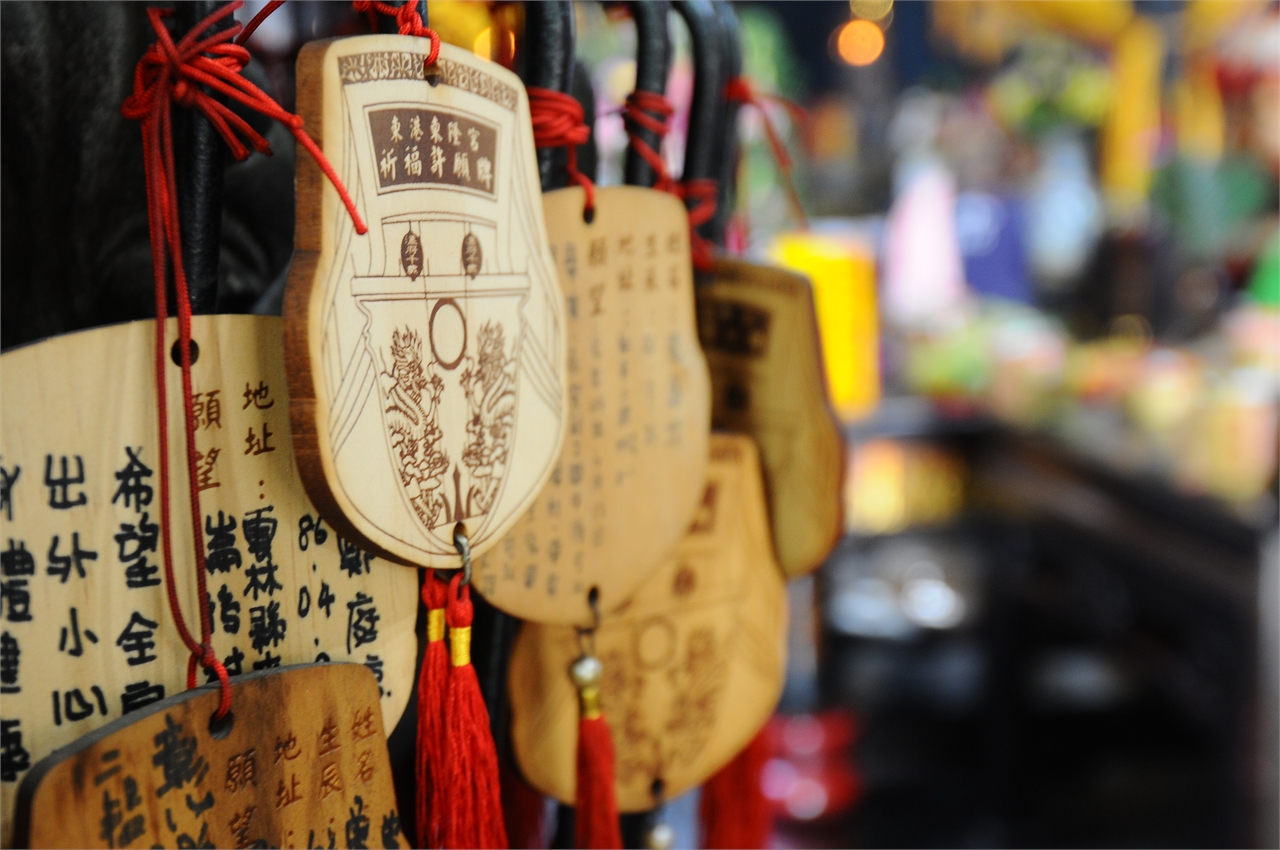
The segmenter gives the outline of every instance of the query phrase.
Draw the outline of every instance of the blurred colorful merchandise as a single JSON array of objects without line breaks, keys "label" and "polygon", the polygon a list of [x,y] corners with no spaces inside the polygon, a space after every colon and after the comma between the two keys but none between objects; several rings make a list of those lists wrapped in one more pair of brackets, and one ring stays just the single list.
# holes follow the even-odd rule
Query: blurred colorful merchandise
[{"label": "blurred colorful merchandise", "polygon": [[905,327],[927,327],[946,318],[963,302],[966,292],[964,273],[956,231],[955,208],[955,181],[949,171],[937,160],[922,154],[918,160],[906,163],[902,186],[890,210],[886,227],[881,284],[884,316],[889,322]]},{"label": "blurred colorful merchandise", "polygon": [[908,528],[943,524],[956,516],[963,506],[965,469],[961,458],[929,444],[883,439],[874,439],[854,445],[848,454],[848,469],[845,479],[846,532],[867,535],[895,534]]},{"label": "blurred colorful merchandise", "polygon": [[1160,134],[1162,94],[1161,73],[1165,55],[1165,40],[1159,24],[1139,15],[1131,21],[1117,39],[1112,51],[1112,68],[1114,91],[1108,116],[1103,129],[1101,156],[1101,183],[1111,221],[1124,226],[1141,225],[1145,220],[1147,195]]},{"label": "blurred colorful merchandise", "polygon": [[859,242],[803,233],[784,233],[775,240],[769,251],[770,258],[781,266],[805,275],[811,280],[823,351],[830,400],[837,415],[846,420],[861,418],[874,410],[880,399],[879,334],[875,286],[875,264],[871,251]]}]

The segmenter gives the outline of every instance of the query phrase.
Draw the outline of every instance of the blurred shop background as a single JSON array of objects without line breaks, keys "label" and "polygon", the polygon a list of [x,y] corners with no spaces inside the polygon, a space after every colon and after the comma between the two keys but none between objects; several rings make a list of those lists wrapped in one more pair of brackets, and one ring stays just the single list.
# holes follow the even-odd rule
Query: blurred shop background
[{"label": "blurred shop background", "polygon": [[[808,273],[814,284],[832,397],[847,433],[846,535],[817,577],[794,584],[790,672],[761,786],[775,813],[772,847],[1277,847],[1277,569],[1277,401],[1280,396],[1280,7],[1251,0],[738,2],[746,75],[758,90],[785,98],[739,113],[742,153],[729,246]],[[578,53],[594,84],[600,183],[618,183],[625,137],[618,108],[634,82],[634,27],[594,2],[579,6]],[[292,109],[292,60],[302,39],[361,26],[344,4],[286,4],[251,40],[262,76]],[[521,5],[430,2],[431,22],[446,40],[515,63]],[[691,89],[689,36],[673,14],[677,51],[668,92],[678,111],[664,152],[678,173]],[[763,116],[783,138],[807,221],[795,212]],[[698,846],[690,797],[668,805],[680,846]]]}]

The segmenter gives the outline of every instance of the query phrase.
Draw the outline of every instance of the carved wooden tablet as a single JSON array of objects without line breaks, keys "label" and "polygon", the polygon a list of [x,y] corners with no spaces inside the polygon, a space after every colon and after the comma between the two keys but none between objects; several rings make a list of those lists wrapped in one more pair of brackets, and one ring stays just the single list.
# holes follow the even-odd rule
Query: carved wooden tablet
[{"label": "carved wooden tablet", "polygon": [[436,86],[423,77],[429,41],[406,36],[378,35],[308,43],[298,58],[298,110],[348,188],[370,230],[358,236],[336,192],[309,157],[298,157],[296,246],[284,307],[293,428],[303,482],[327,521],[380,554],[414,566],[458,567],[453,531],[462,522],[476,556],[487,550],[533,501],[554,463],[563,436],[564,390],[563,304],[546,238],[527,96],[517,76],[458,47],[441,45]]},{"label": "carved wooden tablet", "polygon": [[706,365],[697,341],[685,210],[674,196],[636,186],[597,189],[595,218],[590,225],[583,222],[583,191],[575,186],[544,195],[546,218],[566,300],[569,403],[567,436],[551,477],[533,507],[489,554],[475,563],[477,589],[493,604],[523,619],[549,623],[591,623],[587,594],[595,586],[604,611],[624,600],[676,544],[692,518],[703,489],[709,426],[709,386]]},{"label": "carved wooden tablet", "polygon": [[254,673],[234,681],[230,729],[210,726],[220,699],[217,685],[177,694],[105,727],[48,756],[34,767],[21,786],[16,837],[19,846],[80,848],[165,847],[405,847],[390,773],[376,679],[363,665],[323,664]]},{"label": "carved wooden tablet", "polygon": [[[185,689],[187,654],[175,629],[162,582],[154,377],[154,321],[141,321],[62,336],[0,355],[0,657],[0,820],[12,825],[13,791],[31,763],[122,715]],[[292,455],[279,318],[223,315],[194,317],[192,337],[200,349],[192,368],[198,425],[199,481],[215,648],[232,673],[321,660],[364,662],[380,678],[384,724],[395,727],[415,681],[417,575],[374,559],[322,521],[304,494]],[[189,624],[198,627],[181,403],[181,369],[167,360],[173,538],[178,594]],[[176,339],[176,320],[170,320],[169,339]]]},{"label": "carved wooden tablet", "polygon": [[[639,811],[654,807],[653,781],[661,778],[667,800],[700,783],[729,761],[756,733],[776,706],[783,684],[787,606],[783,577],[772,554],[757,453],[748,436],[712,434],[706,489],[696,518],[675,554],[653,573],[624,607],[605,618],[596,635],[596,653],[603,665],[602,709],[611,729],[617,757],[617,799],[622,811]],[[525,624],[516,641],[510,666],[514,748],[522,771],[533,785],[567,803],[574,801],[576,740],[578,717],[577,696],[566,671],[580,651],[573,628]]]},{"label": "carved wooden tablet", "polygon": [[815,570],[828,555],[842,531],[841,490],[843,467],[843,439],[827,399],[821,349],[810,284],[806,278],[777,268],[721,258],[716,261],[712,282],[698,289],[699,331],[713,381],[713,426],[753,436],[760,448],[768,494],[773,537],[779,562],[787,576],[796,577]]}]

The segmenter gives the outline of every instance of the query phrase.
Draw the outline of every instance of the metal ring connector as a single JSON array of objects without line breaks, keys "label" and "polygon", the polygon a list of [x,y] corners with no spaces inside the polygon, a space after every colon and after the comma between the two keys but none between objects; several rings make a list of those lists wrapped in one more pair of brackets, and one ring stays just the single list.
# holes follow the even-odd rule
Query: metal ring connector
[{"label": "metal ring connector", "polygon": [[465,527],[461,522],[455,526],[453,538],[454,544],[462,560],[462,586],[470,584],[472,576],[472,566],[470,542],[465,533]]}]

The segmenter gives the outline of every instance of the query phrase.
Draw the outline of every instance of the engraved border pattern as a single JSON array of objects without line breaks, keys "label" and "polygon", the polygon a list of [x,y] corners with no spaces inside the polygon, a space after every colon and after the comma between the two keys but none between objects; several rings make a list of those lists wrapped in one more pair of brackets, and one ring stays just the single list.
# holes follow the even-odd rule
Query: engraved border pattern
[{"label": "engraved border pattern", "polygon": [[[406,51],[372,51],[363,53],[338,57],[338,72],[343,85],[382,80],[425,80],[425,54]],[[440,57],[437,62],[442,82],[488,99],[514,112],[518,97],[515,89],[481,70]]]}]

